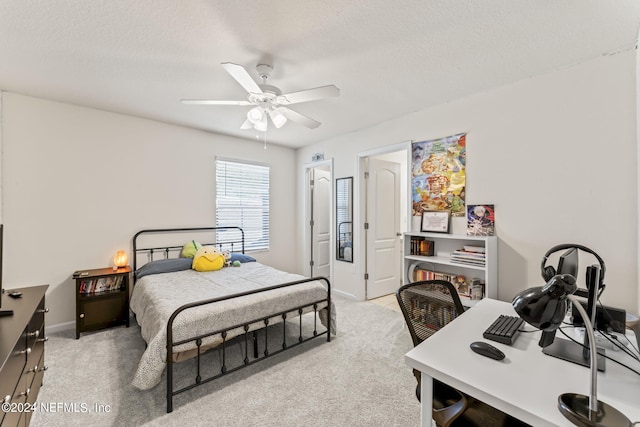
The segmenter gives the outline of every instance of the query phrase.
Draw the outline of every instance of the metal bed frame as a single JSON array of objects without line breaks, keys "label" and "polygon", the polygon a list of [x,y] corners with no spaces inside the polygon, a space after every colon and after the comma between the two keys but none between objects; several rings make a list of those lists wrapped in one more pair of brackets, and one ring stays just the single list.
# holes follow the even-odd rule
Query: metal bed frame
[{"label": "metal bed frame", "polygon": [[[313,277],[222,297],[192,302],[184,305],[175,310],[168,320],[166,333],[167,388],[166,393],[167,413],[172,412],[174,396],[270,357],[326,334],[328,343],[331,339],[330,333],[331,317],[331,284],[326,277]],[[223,329],[210,332],[178,341],[173,340],[173,322],[182,311],[222,301],[310,282],[325,281],[327,289],[327,297],[301,306],[293,307],[285,312],[274,313]],[[179,252],[183,246],[138,247],[138,240],[141,236],[151,234],[213,231],[216,235],[215,243],[202,244],[216,246],[221,250],[227,248],[233,252],[238,246],[244,254],[244,231],[238,227],[195,227],[193,228],[151,229],[138,231],[133,238],[133,254],[134,282],[138,254],[148,254],[148,262],[155,260],[153,255],[160,253],[164,259],[168,259],[172,251]],[[178,389],[174,389],[174,365],[179,362],[173,362],[173,348],[193,341],[196,346],[196,374],[192,383]],[[202,339],[218,334],[222,339],[221,347],[222,359],[219,373],[203,378],[201,370],[202,366]],[[245,331],[242,335],[244,342],[244,359],[240,365],[227,368],[226,361],[227,337],[228,331],[241,328]],[[268,328],[271,318],[282,318],[282,342],[279,349],[270,351],[268,344]],[[299,333],[296,341],[289,343],[286,336],[287,317],[289,313],[297,314],[299,319]],[[302,315],[305,309],[314,312],[313,331],[310,336],[303,336]],[[319,305],[326,302],[328,325],[324,330],[319,331],[317,322]],[[264,351],[259,355],[257,329],[251,331],[253,337],[249,338],[250,326],[264,328]],[[219,233],[237,231],[241,237],[228,240],[220,239]],[[253,343],[253,359],[249,360],[249,340]]]}]

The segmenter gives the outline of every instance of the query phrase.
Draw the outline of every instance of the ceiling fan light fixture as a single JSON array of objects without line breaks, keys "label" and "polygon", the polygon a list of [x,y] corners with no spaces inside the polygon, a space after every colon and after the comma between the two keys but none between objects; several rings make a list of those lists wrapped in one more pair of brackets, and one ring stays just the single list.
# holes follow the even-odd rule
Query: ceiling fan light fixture
[{"label": "ceiling fan light fixture", "polygon": [[287,118],[277,109],[272,109],[274,110],[270,110],[269,115],[272,121],[276,128],[281,128],[287,122]]},{"label": "ceiling fan light fixture", "polygon": [[264,122],[260,122],[255,124],[254,126],[255,130],[259,131],[260,132],[266,132],[267,130],[267,121],[265,120]]},{"label": "ceiling fan light fixture", "polygon": [[248,111],[247,116],[248,120],[255,125],[263,121],[266,121],[265,113],[261,107],[255,107]]},{"label": "ceiling fan light fixture", "polygon": [[264,115],[262,120],[258,122],[254,123],[254,129],[261,132],[266,132],[267,130],[267,120],[266,115]]}]

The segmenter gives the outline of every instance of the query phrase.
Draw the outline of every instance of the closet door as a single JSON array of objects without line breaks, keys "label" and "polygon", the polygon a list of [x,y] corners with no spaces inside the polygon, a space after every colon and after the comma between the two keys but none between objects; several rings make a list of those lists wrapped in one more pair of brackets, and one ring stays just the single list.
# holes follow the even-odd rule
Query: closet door
[{"label": "closet door", "polygon": [[316,168],[313,172],[312,207],[312,266],[311,270],[313,276],[322,276],[330,278],[331,268],[331,211],[332,189],[331,179],[329,171]]},{"label": "closet door", "polygon": [[402,179],[400,171],[400,164],[371,158],[368,166],[369,176],[367,183],[367,220],[368,224],[367,237],[367,298],[370,299],[394,293],[401,283],[400,270],[400,262],[401,240],[399,207],[400,201],[400,180]]}]

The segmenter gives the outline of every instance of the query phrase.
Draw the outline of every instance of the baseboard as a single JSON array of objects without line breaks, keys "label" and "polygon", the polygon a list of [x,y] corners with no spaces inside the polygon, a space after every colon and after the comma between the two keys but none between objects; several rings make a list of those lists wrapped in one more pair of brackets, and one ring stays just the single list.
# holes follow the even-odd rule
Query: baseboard
[{"label": "baseboard", "polygon": [[358,301],[359,300],[355,295],[341,291],[336,289],[332,289],[331,291],[333,294],[337,294],[341,296],[354,301]]},{"label": "baseboard", "polygon": [[53,333],[60,332],[68,330],[75,329],[76,324],[74,320],[69,322],[60,323],[53,325],[45,325],[45,335]]}]

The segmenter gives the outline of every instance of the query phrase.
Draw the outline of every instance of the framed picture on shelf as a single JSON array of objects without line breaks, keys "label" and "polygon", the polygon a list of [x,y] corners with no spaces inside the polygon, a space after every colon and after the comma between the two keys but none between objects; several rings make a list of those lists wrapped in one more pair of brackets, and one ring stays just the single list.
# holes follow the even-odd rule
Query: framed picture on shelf
[{"label": "framed picture on shelf", "polygon": [[449,233],[451,212],[448,210],[426,210],[422,211],[421,224],[421,231],[424,232]]}]

